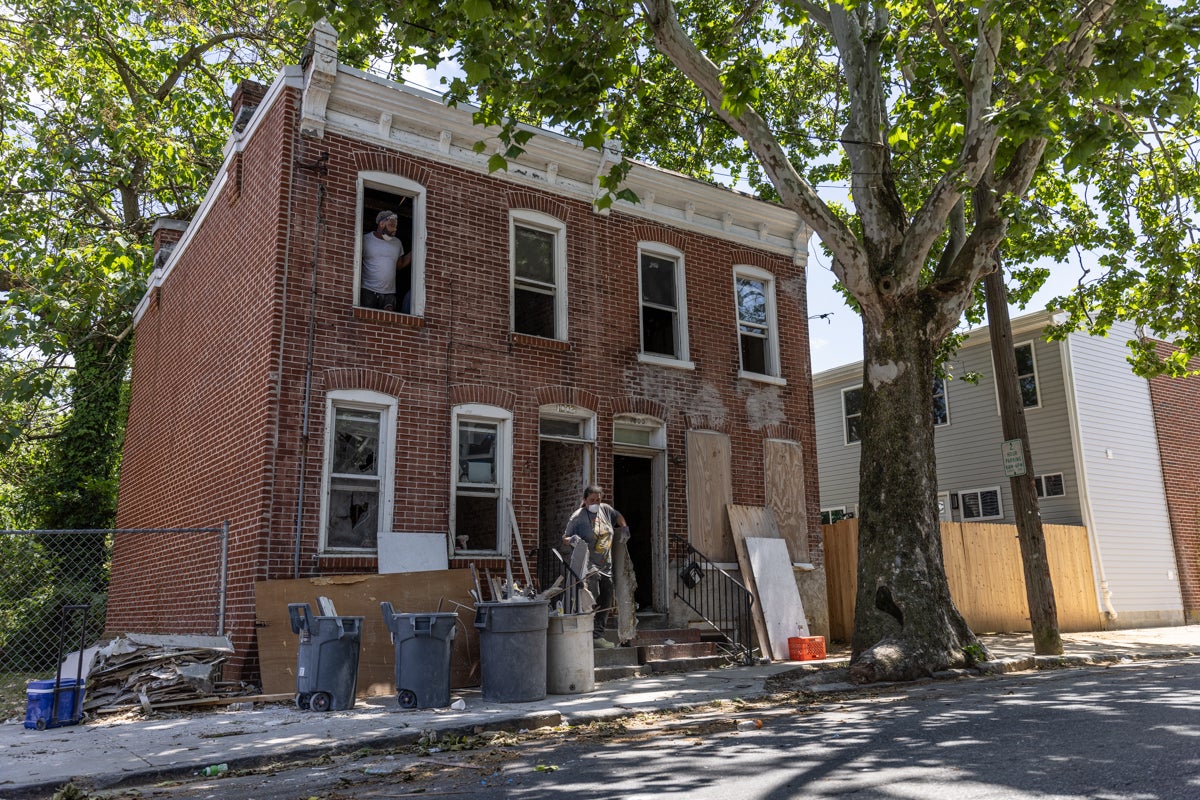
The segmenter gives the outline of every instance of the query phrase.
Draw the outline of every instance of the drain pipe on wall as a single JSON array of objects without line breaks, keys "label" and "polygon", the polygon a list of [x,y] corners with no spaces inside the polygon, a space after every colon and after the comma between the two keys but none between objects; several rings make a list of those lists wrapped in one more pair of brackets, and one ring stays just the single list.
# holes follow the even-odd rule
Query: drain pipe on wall
[{"label": "drain pipe on wall", "polygon": [[[1105,617],[1110,621],[1118,618],[1118,613],[1112,603],[1112,596],[1105,572],[1103,558],[1097,537],[1088,488],[1086,460],[1084,457],[1074,384],[1074,372],[1071,357],[1070,340],[1069,336],[1060,341],[1060,350],[1064,376],[1070,432],[1074,455],[1081,509],[1099,579],[1100,599],[1102,603]],[[1056,314],[1052,318],[1052,322],[1060,324]]]},{"label": "drain pipe on wall", "polygon": [[[312,391],[313,365],[315,341],[317,289],[321,239],[326,223],[323,211],[326,194],[326,184],[318,177],[317,190],[316,223],[314,235],[310,295],[310,305],[307,340],[300,445],[300,454],[296,512],[293,563],[293,578],[299,578],[308,445],[311,415],[310,406]],[[329,151],[323,151],[316,161],[308,163],[297,161],[296,165],[300,168],[315,173],[323,178],[327,174]]]}]

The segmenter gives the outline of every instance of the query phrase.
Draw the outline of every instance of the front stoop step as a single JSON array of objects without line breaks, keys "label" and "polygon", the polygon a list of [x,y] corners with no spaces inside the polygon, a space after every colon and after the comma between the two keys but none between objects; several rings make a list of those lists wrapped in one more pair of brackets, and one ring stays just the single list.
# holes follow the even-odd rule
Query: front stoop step
[{"label": "front stoop step", "polygon": [[699,631],[667,630],[663,631],[638,631],[634,646],[594,650],[595,664],[595,678],[597,682],[661,673],[683,672],[718,668],[730,663],[715,642],[700,641]]}]

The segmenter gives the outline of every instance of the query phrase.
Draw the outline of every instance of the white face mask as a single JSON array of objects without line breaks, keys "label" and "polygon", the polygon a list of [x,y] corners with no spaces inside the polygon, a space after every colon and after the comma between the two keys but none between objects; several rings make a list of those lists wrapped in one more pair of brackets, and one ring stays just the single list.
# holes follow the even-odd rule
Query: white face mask
[{"label": "white face mask", "polygon": [[590,513],[595,514],[599,513],[600,509],[600,504],[597,503],[587,506],[587,509]]},{"label": "white face mask", "polygon": [[381,234],[381,239],[385,241],[389,241],[396,237],[386,233]]}]

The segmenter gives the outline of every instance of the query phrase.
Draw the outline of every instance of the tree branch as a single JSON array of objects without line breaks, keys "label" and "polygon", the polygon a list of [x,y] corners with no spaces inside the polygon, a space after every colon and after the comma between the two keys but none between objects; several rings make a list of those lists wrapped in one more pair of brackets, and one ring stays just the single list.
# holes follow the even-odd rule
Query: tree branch
[{"label": "tree branch", "polygon": [[834,271],[840,281],[853,293],[870,292],[866,255],[854,232],[837,217],[797,172],[763,118],[752,108],[747,107],[739,117],[722,108],[723,90],[718,67],[700,52],[680,24],[670,0],[642,0],[646,20],[654,35],[656,45],[680,71],[697,85],[718,117],[747,142],[780,195],[784,205],[793,210],[815,231],[834,256]]},{"label": "tree branch", "polygon": [[258,32],[246,30],[235,30],[211,36],[208,40],[192,46],[178,59],[171,72],[164,79],[154,93],[154,97],[157,102],[162,102],[173,90],[182,75],[191,64],[203,57],[205,53],[224,42],[236,39],[245,39],[268,40],[268,36]]},{"label": "tree branch", "polygon": [[831,31],[832,27],[831,15],[828,7],[820,5],[812,0],[783,0],[782,5],[791,6],[807,14],[810,20],[827,31]]}]

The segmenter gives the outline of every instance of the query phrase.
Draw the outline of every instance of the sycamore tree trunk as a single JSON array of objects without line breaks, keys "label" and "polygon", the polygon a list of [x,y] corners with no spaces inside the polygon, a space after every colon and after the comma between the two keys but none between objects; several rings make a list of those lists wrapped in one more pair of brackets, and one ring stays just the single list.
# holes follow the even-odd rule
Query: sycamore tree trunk
[{"label": "sycamore tree trunk", "polygon": [[938,669],[962,665],[984,651],[953,603],[944,571],[936,496],[937,492],[932,405],[936,337],[930,335],[928,313],[919,302],[908,307],[894,305],[885,325],[864,315],[864,363],[860,487],[858,575],[851,676],[857,683],[879,680],[909,680],[925,676]]}]

